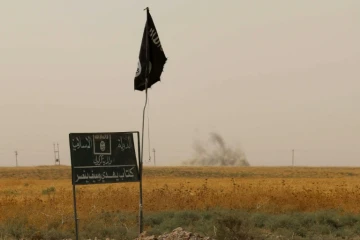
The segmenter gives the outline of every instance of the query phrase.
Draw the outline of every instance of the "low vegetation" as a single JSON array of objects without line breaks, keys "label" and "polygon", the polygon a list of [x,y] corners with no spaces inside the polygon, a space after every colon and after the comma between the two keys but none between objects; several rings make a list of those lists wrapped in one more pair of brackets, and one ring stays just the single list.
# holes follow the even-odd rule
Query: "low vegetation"
[{"label": "low vegetation", "polygon": [[[346,237],[353,239],[360,234],[360,177],[360,168],[301,168],[221,167],[145,167],[143,187],[145,230],[153,234],[159,234],[179,227],[219,239],[236,239],[229,236],[238,236],[238,239],[276,238],[291,239],[334,239]],[[58,167],[0,168],[0,239],[17,239],[21,237],[32,239],[55,239],[74,238],[73,198],[70,167],[59,166]],[[83,237],[94,238],[134,239],[137,235],[139,191],[138,183],[119,183],[76,187],[77,203],[80,233]]]}]

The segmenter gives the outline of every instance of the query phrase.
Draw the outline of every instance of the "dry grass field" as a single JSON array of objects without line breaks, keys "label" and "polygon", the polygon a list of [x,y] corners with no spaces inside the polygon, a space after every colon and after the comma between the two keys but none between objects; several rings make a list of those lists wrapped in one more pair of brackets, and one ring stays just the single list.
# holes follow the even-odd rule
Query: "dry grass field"
[{"label": "dry grass field", "polygon": [[[258,212],[276,214],[294,212],[307,212],[334,209],[347,213],[360,213],[360,168],[348,168],[260,167],[145,167],[143,177],[143,203],[144,214],[168,210],[203,210],[216,208],[227,209],[240,209]],[[56,228],[69,229],[74,228],[73,211],[73,200],[71,180],[71,168],[66,166],[41,166],[38,167],[0,168],[0,224],[9,224],[24,221],[29,228],[46,229]],[[123,212],[138,213],[139,183],[118,183],[83,186],[77,186],[77,205],[79,222],[89,224],[102,214],[109,214]],[[137,218],[129,218],[125,224],[136,223]]]}]

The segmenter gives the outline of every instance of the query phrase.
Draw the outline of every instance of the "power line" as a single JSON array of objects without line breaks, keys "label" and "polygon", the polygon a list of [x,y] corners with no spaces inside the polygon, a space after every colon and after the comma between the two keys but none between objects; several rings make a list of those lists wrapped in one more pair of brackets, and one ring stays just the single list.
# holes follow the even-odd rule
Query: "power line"
[{"label": "power line", "polygon": [[57,150],[55,146],[56,146],[54,142],[53,147],[54,145],[54,151],[55,165],[58,165],[56,164],[60,165],[60,160],[59,149],[59,145],[57,142]]},{"label": "power line", "polygon": [[155,148],[153,148],[154,160],[154,166],[156,166],[156,160],[155,153],[155,151],[156,153]]}]

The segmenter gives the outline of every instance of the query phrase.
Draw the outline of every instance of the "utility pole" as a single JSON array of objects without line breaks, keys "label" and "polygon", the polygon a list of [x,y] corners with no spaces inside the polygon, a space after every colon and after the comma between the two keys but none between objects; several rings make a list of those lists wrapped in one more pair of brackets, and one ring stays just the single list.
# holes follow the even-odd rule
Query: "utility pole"
[{"label": "utility pole", "polygon": [[154,166],[156,166],[156,162],[155,153],[155,148],[153,148],[154,160]]},{"label": "utility pole", "polygon": [[292,165],[294,168],[294,148],[292,151]]},{"label": "utility pole", "polygon": [[60,166],[60,154],[59,149],[59,145],[57,142],[57,146],[58,160]]},{"label": "utility pole", "polygon": [[16,163],[16,167],[18,167],[18,161],[17,157],[18,155],[18,151],[16,149],[15,153]]},{"label": "utility pole", "polygon": [[55,165],[58,163],[58,165],[60,165],[60,161],[59,150],[59,145],[57,142],[57,148],[56,150],[55,144],[54,142],[53,147],[54,145],[54,151]]}]

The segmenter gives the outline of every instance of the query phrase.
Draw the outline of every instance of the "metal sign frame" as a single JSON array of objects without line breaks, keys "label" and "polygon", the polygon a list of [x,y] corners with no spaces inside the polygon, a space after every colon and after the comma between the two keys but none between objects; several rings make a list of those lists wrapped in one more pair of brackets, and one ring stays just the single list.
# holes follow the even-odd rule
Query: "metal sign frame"
[{"label": "metal sign frame", "polygon": [[[140,135],[138,131],[130,131],[126,132],[103,132],[81,133],[70,133],[69,138],[71,161],[73,196],[76,239],[78,240],[78,223],[76,201],[76,185],[84,185],[103,184],[116,183],[139,182],[140,193],[139,200],[139,229],[141,233],[143,227],[142,198],[142,158],[140,150]],[[134,138],[135,134],[137,137],[137,155]],[[136,160],[138,156],[138,163]]]}]

